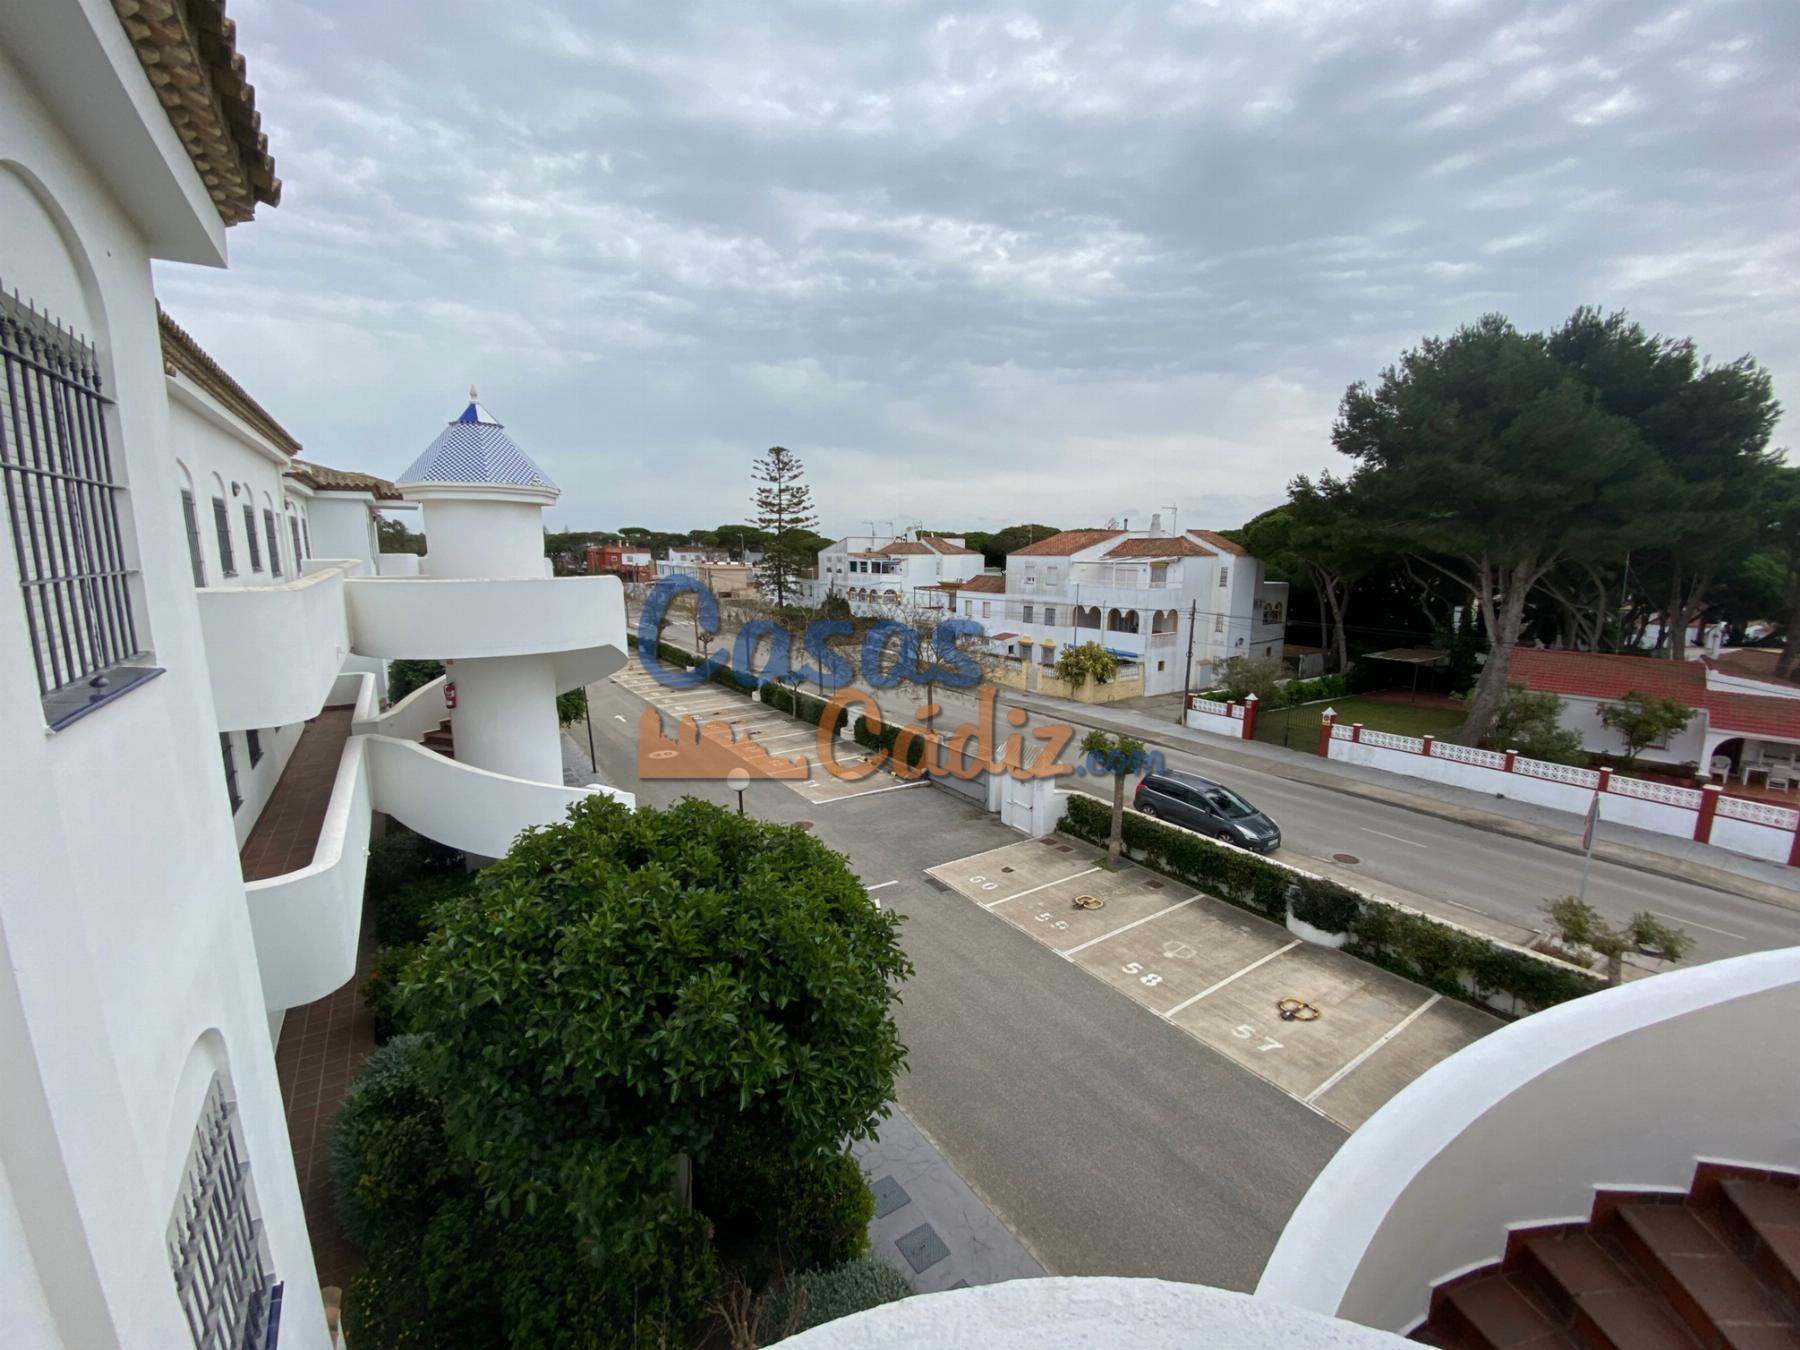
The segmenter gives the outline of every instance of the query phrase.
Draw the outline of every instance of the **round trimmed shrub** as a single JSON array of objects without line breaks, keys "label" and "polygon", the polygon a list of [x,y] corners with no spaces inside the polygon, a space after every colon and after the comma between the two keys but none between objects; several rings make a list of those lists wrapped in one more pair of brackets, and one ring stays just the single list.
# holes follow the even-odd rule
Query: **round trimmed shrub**
[{"label": "round trimmed shrub", "polygon": [[795,1277],[765,1301],[760,1326],[761,1341],[766,1345],[834,1320],[912,1296],[912,1288],[899,1272],[874,1259],[865,1257],[821,1271],[809,1271]]},{"label": "round trimmed shrub", "polygon": [[423,873],[371,900],[373,936],[385,947],[420,943],[435,928],[434,915],[442,906],[467,894],[475,885],[475,876],[463,870],[439,870]]},{"label": "round trimmed shrub", "polygon": [[449,1173],[449,1160],[440,1107],[421,1070],[422,1037],[407,1034],[388,1041],[369,1056],[359,1077],[352,1083],[333,1122],[330,1141],[330,1163],[339,1219],[348,1237],[368,1250],[416,1238],[444,1199]]}]

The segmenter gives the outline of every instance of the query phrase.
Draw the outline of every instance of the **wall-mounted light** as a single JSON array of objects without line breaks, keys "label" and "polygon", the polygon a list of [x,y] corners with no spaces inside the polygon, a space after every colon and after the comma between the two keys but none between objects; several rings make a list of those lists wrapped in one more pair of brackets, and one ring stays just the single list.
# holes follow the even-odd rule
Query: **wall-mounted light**
[{"label": "wall-mounted light", "polygon": [[234,498],[240,495],[242,485],[235,481],[231,485],[232,494]]}]

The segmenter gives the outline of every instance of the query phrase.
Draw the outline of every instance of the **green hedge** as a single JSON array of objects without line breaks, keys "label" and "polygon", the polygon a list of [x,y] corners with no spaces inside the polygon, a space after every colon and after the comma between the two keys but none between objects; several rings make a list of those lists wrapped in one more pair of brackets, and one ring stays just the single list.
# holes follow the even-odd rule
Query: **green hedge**
[{"label": "green hedge", "polygon": [[[1488,995],[1508,995],[1529,1011],[1538,1010],[1602,989],[1606,982],[1586,972],[1564,967],[1444,924],[1429,917],[1367,899],[1328,879],[1303,876],[1248,852],[1226,847],[1188,830],[1129,811],[1123,821],[1124,847],[1151,867],[1275,922],[1284,923],[1290,908],[1295,917],[1323,931],[1348,935],[1345,952],[1489,1012]],[[1096,799],[1074,793],[1058,830],[1102,846],[1110,834],[1110,807]]]},{"label": "green hedge", "polygon": [[[858,744],[871,751],[884,750],[888,752],[891,759],[897,762],[902,758],[895,748],[896,743],[904,728],[885,725],[877,732],[866,717],[858,721],[853,732],[853,738]],[[925,736],[915,734],[908,744],[904,758],[907,767],[916,768],[925,763],[928,753],[928,745]]]},{"label": "green hedge", "polygon": [[1347,681],[1343,676],[1330,675],[1317,678],[1291,681],[1281,688],[1280,707],[1290,707],[1305,703],[1346,697],[1348,690]]},{"label": "green hedge", "polygon": [[864,1257],[823,1271],[805,1271],[769,1297],[763,1308],[759,1338],[765,1346],[833,1320],[908,1297],[913,1293],[904,1276],[876,1259]]}]

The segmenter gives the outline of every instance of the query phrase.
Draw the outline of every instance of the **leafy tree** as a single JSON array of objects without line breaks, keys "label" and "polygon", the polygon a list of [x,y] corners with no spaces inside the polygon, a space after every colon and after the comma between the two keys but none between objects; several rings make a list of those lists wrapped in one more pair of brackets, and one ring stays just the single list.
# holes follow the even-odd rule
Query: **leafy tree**
[{"label": "leafy tree", "polygon": [[1101,730],[1092,730],[1083,739],[1081,747],[1096,769],[1110,774],[1113,780],[1113,796],[1107,858],[1108,865],[1116,865],[1122,852],[1123,840],[1124,793],[1126,777],[1142,768],[1145,751],[1144,742],[1125,735],[1111,735]]},{"label": "leafy tree", "polygon": [[1651,335],[1621,312],[1609,314],[1584,306],[1547,338],[1548,354],[1593,392],[1596,406],[1629,422],[1644,446],[1657,458],[1665,484],[1640,524],[1640,567],[1652,559],[1666,590],[1662,613],[1669,657],[1685,660],[1686,629],[1704,611],[1713,583],[1755,548],[1761,522],[1750,507],[1780,458],[1767,445],[1780,415],[1769,374],[1747,355],[1722,366],[1702,362],[1692,341]]},{"label": "leafy tree", "polygon": [[1498,750],[1514,750],[1524,757],[1554,763],[1576,765],[1586,760],[1579,733],[1562,727],[1559,720],[1566,705],[1561,697],[1551,691],[1534,691],[1522,685],[1512,685],[1506,690],[1489,729],[1487,738],[1491,747]]},{"label": "leafy tree", "polygon": [[559,724],[565,726],[584,718],[587,712],[587,695],[585,687],[578,687],[556,695],[556,705]]},{"label": "leafy tree", "polygon": [[1243,702],[1253,693],[1261,703],[1272,706],[1279,701],[1280,689],[1278,684],[1284,673],[1282,662],[1275,657],[1231,657],[1220,663],[1217,674],[1219,685],[1235,702]]},{"label": "leafy tree", "polygon": [[403,522],[378,515],[376,519],[377,538],[380,553],[402,553],[423,556],[427,550],[427,542],[424,535],[410,530]]},{"label": "leafy tree", "polygon": [[1290,501],[1250,521],[1243,529],[1243,545],[1256,556],[1291,574],[1306,576],[1319,600],[1322,625],[1331,634],[1327,644],[1336,672],[1343,674],[1350,662],[1345,619],[1353,591],[1388,555],[1346,508],[1347,484],[1326,472],[1315,482],[1301,475],[1289,485]]},{"label": "leafy tree", "polygon": [[1605,922],[1594,907],[1581,899],[1572,896],[1545,903],[1544,909],[1560,941],[1577,948],[1587,948],[1607,958],[1609,984],[1616,986],[1623,982],[1623,955],[1632,952],[1654,956],[1672,963],[1678,961],[1691,950],[1694,941],[1685,931],[1665,924],[1649,911],[1638,912],[1622,927],[1615,928]]},{"label": "leafy tree", "polygon": [[1598,712],[1601,722],[1620,735],[1626,744],[1628,766],[1634,764],[1638,755],[1643,749],[1685,729],[1695,713],[1675,699],[1647,694],[1634,690],[1628,692],[1619,702],[1602,704]]},{"label": "leafy tree", "polygon": [[1076,646],[1064,646],[1051,669],[1056,677],[1078,690],[1091,678],[1097,685],[1104,685],[1117,677],[1120,660],[1099,644],[1089,641]]},{"label": "leafy tree", "polygon": [[[984,537],[982,548],[987,565],[991,567],[1002,567],[1006,556],[1016,550],[1049,537],[1059,532],[1057,527],[1040,524],[1022,524],[1006,527]],[[974,548],[975,544],[971,542],[967,546]]]},{"label": "leafy tree", "polygon": [[753,467],[752,476],[757,485],[754,492],[757,525],[769,536],[758,571],[759,584],[778,606],[784,606],[800,572],[815,558],[819,547],[815,532],[818,521],[799,457],[784,447],[771,447]]},{"label": "leafy tree", "polygon": [[447,672],[441,662],[418,659],[395,659],[388,663],[388,696],[390,703],[397,703],[417,689],[431,682]]},{"label": "leafy tree", "polygon": [[1617,557],[1641,531],[1643,520],[1668,480],[1627,419],[1606,412],[1550,353],[1544,336],[1521,333],[1501,316],[1490,315],[1446,338],[1429,337],[1385,371],[1375,388],[1358,382],[1346,392],[1332,435],[1337,448],[1358,463],[1344,498],[1356,524],[1388,547],[1410,554],[1454,579],[1477,604],[1491,648],[1458,739],[1472,745],[1486,734],[1506,689],[1509,668],[1531,591],[1562,558]]},{"label": "leafy tree", "polygon": [[887,1104],[905,1053],[890,1015],[895,983],[912,972],[897,939],[897,916],[873,906],[845,859],[799,829],[762,823],[690,798],[667,810],[631,809],[597,794],[572,807],[564,824],[525,832],[469,897],[445,909],[409,971],[404,993],[444,1112],[446,1135],[498,1212],[566,1216],[571,1241],[621,1288],[664,1287],[669,1254],[691,1240],[682,1198],[670,1182],[690,1165],[702,1178],[723,1141],[751,1137],[769,1155],[801,1160],[838,1154],[845,1140],[870,1137]]},{"label": "leafy tree", "polygon": [[1785,643],[1777,663],[1776,673],[1779,678],[1788,679],[1794,676],[1796,658],[1800,658],[1800,466],[1782,468],[1776,472],[1769,488],[1766,511],[1769,521],[1767,532],[1771,546],[1783,560],[1783,571]]},{"label": "leafy tree", "polygon": [[421,1038],[402,1034],[375,1049],[346,1093],[332,1126],[329,1157],[338,1218],[349,1238],[366,1248],[418,1232],[453,1190],[440,1110],[421,1063]]}]

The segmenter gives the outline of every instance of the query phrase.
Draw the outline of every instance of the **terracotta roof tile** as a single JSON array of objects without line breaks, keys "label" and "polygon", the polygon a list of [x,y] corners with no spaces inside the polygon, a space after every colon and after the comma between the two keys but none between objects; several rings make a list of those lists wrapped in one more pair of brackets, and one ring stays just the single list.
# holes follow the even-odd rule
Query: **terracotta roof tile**
[{"label": "terracotta roof tile", "polygon": [[317,491],[348,491],[369,493],[381,500],[403,500],[402,495],[393,483],[375,476],[358,472],[338,470],[295,458],[288,472],[289,476]]},{"label": "terracotta roof tile", "polygon": [[266,436],[280,449],[292,456],[301,450],[302,446],[159,306],[158,313],[160,335],[166,373],[189,378]]},{"label": "terracotta roof tile", "polygon": [[1800,740],[1800,699],[1708,689],[1705,668],[1699,663],[1646,657],[1527,648],[1514,650],[1509,672],[1510,677],[1534,689],[1587,699],[1617,700],[1632,692],[1672,698],[1696,709],[1706,709],[1710,729]]},{"label": "terracotta roof tile", "polygon": [[1205,530],[1189,530],[1188,534],[1203,543],[1218,551],[1235,556],[1249,556],[1246,549],[1217,532]]},{"label": "terracotta roof tile", "polygon": [[[1005,576],[997,573],[984,573],[960,582],[959,590],[983,593],[1005,593]],[[944,583],[948,586],[952,583]]]},{"label": "terracotta roof tile", "polygon": [[1190,556],[1214,557],[1214,552],[1191,539],[1181,536],[1157,536],[1124,540],[1102,556],[1109,558],[1166,558]]},{"label": "terracotta roof tile", "polygon": [[1044,539],[1012,551],[1011,556],[1038,556],[1065,557],[1118,537],[1126,532],[1120,530],[1098,529],[1061,531]]},{"label": "terracotta roof tile", "polygon": [[282,190],[256,108],[254,87],[246,80],[246,59],[236,50],[234,22],[225,16],[225,0],[112,0],[113,8],[157,96],[226,225],[250,220],[258,203],[278,205]]},{"label": "terracotta roof tile", "polygon": [[869,556],[906,556],[929,555],[934,551],[924,544],[907,541],[894,541],[880,550],[874,552]]},{"label": "terracotta roof tile", "polygon": [[938,536],[921,536],[920,541],[935,553],[946,555],[974,555],[977,551],[962,545],[955,544],[945,538]]}]

